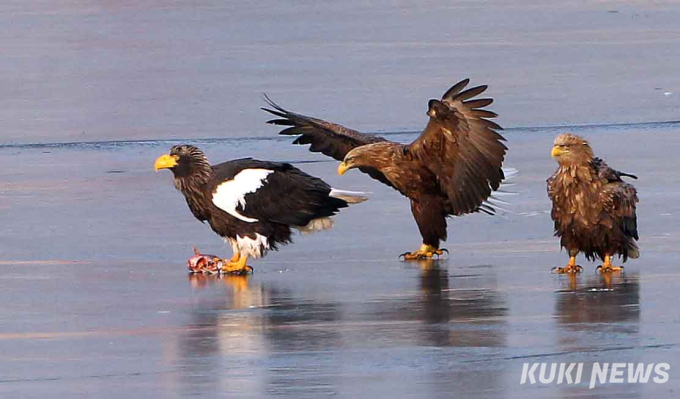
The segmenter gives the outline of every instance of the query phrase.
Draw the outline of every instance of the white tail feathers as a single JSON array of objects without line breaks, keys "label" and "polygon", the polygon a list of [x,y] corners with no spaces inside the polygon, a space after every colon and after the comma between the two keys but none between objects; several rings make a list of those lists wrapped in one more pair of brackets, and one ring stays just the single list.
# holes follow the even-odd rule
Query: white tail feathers
[{"label": "white tail feathers", "polygon": [[309,234],[318,231],[326,230],[332,228],[334,223],[330,217],[323,218],[319,218],[311,220],[306,226],[296,226],[295,228],[299,230],[302,234]]},{"label": "white tail feathers", "polygon": [[355,204],[363,202],[369,199],[364,192],[346,191],[348,190],[340,190],[332,188],[329,196],[343,200],[350,204]]},{"label": "white tail feathers", "polygon": [[519,175],[519,170],[515,168],[507,167],[503,167],[501,168],[503,172],[505,177],[503,181],[504,182],[506,182],[515,178]]},{"label": "white tail feathers", "polygon": [[514,180],[519,174],[519,170],[514,168],[502,168],[505,177],[503,181],[502,181],[498,190],[494,191],[490,198],[490,199],[501,203],[508,204],[508,202],[502,201],[497,197],[505,196],[509,196],[518,195],[519,193],[505,190],[505,188],[516,185],[510,181]]},{"label": "white tail feathers", "polygon": [[628,257],[632,259],[638,259],[640,255],[640,253],[639,249],[636,244],[632,239],[629,239],[628,248]]},{"label": "white tail feathers", "polygon": [[[308,234],[332,228],[334,223],[330,217],[323,217],[321,218],[313,219],[305,226],[293,226],[303,234]],[[341,199],[349,204],[355,204],[363,202],[368,199],[366,193],[334,189],[332,188],[329,194],[330,197]]]},{"label": "white tail feathers", "polygon": [[505,177],[501,184],[499,189],[493,192],[491,196],[484,201],[480,209],[486,213],[490,213],[498,215],[505,213],[511,214],[516,213],[501,206],[502,205],[511,205],[511,203],[499,197],[504,197],[518,195],[519,193],[505,190],[507,187],[515,185],[508,181],[514,180],[519,174],[519,170],[515,168],[503,167],[502,169]]}]

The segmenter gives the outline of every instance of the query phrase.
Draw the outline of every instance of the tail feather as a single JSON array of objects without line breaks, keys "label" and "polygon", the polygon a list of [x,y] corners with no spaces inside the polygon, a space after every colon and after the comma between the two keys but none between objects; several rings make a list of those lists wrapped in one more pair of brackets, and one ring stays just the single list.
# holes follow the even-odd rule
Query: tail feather
[{"label": "tail feather", "polygon": [[[488,214],[502,216],[501,213],[513,214],[514,212],[502,207],[501,205],[512,205],[512,203],[502,199],[499,197],[505,197],[519,195],[519,193],[506,190],[509,186],[514,186],[516,183],[509,183],[509,181],[514,180],[519,174],[519,170],[515,168],[503,167],[502,169],[504,176],[504,180],[502,181],[499,189],[493,192],[493,194],[486,199],[480,207],[480,210]],[[491,212],[488,211],[490,208]]]},{"label": "tail feather", "polygon": [[343,190],[336,189],[332,188],[329,196],[340,199],[350,204],[356,204],[361,203],[368,200],[367,193]]},{"label": "tail feather", "polygon": [[301,233],[306,234],[310,234],[319,231],[326,230],[332,228],[334,224],[333,220],[329,217],[322,217],[324,218],[319,218],[311,220],[306,226],[295,226]]},{"label": "tail feather", "polygon": [[639,249],[637,245],[633,240],[629,240],[628,247],[627,257],[632,259],[636,259],[640,257],[640,253]]},{"label": "tail feather", "polygon": [[504,175],[504,179],[502,183],[502,184],[506,184],[509,181],[515,179],[518,175],[519,177],[519,170],[515,168],[509,167],[504,167],[500,168],[502,169]]}]

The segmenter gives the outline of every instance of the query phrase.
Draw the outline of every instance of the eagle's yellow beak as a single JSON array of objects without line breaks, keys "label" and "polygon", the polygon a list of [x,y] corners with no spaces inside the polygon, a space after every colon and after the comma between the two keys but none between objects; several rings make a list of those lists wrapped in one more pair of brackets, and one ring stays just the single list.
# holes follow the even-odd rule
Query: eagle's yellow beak
[{"label": "eagle's yellow beak", "polygon": [[343,175],[350,167],[344,162],[342,162],[338,167],[337,171],[339,175]]},{"label": "eagle's yellow beak", "polygon": [[163,155],[156,159],[154,166],[155,171],[162,169],[166,169],[176,167],[179,156],[173,155],[165,154],[167,155]]},{"label": "eagle's yellow beak", "polygon": [[551,153],[551,157],[556,157],[560,156],[563,152],[562,149],[557,146],[554,146],[552,149]]}]

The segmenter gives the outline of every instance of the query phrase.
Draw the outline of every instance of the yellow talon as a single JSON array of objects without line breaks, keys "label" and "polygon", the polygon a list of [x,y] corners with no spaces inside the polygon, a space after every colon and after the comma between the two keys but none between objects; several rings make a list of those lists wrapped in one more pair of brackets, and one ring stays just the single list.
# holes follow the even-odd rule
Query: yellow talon
[{"label": "yellow talon", "polygon": [[221,270],[222,273],[227,274],[246,274],[253,271],[252,267],[246,264],[248,257],[235,254],[230,261],[225,264]]},{"label": "yellow talon", "polygon": [[576,264],[576,258],[575,256],[571,256],[568,264],[564,267],[556,267],[552,269],[552,272],[559,274],[579,273],[583,270],[581,266]]},{"label": "yellow talon", "polygon": [[605,258],[603,265],[599,266],[597,269],[600,273],[604,273],[619,272],[623,270],[623,266],[618,267],[611,264],[611,258],[613,258],[609,255],[606,255]]},{"label": "yellow talon", "polygon": [[400,255],[399,257],[403,257],[407,261],[413,260],[432,259],[435,255],[438,257],[449,251],[445,249],[439,249],[427,244],[422,244],[420,248],[415,252],[407,252]]}]

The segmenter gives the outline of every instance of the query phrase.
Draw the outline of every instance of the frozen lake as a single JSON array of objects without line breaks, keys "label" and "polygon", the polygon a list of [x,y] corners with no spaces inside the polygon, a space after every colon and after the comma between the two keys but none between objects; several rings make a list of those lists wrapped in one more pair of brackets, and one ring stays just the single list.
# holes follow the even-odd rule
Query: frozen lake
[{"label": "frozen lake", "polygon": [[[680,198],[674,155],[678,153],[677,124],[575,129],[590,136],[596,152],[611,164],[638,175],[641,259],[627,263],[625,273],[608,279],[595,273],[596,264],[581,259],[585,272],[573,280],[550,273],[550,268],[568,261],[553,235],[544,180],[556,166],[549,156],[552,139],[560,129],[514,130],[505,132],[512,150],[507,164],[521,170],[508,212],[502,217],[475,215],[449,221],[449,259],[430,263],[403,263],[396,254],[416,248],[421,241],[404,197],[356,172],[337,177],[336,164],[283,140],[232,140],[198,143],[214,161],[243,155],[290,161],[338,187],[372,192],[372,200],[340,212],[331,231],[304,237],[261,260],[253,261],[254,276],[222,278],[186,275],[185,263],[195,243],[206,253],[228,254],[229,249],[206,227],[195,220],[172,185],[171,173],[152,173],[153,160],[172,144],[167,142],[61,146],[15,147],[0,149],[0,178],[5,181],[0,218],[2,250],[0,344],[2,348],[0,390],[9,396],[200,397],[450,397],[452,392],[460,396],[511,397],[581,396],[646,397],[670,394],[678,388],[677,369],[680,313],[677,302]],[[524,362],[585,362],[587,374],[594,362],[670,363],[672,379],[664,385],[603,385],[589,391],[587,381],[577,386],[553,385],[539,388],[518,384]],[[406,142],[413,134],[390,136]]]},{"label": "frozen lake", "polygon": [[[671,1],[559,1],[419,2],[323,3],[307,1],[250,3],[243,2],[68,1],[4,2],[0,6],[0,88],[0,354],[0,397],[75,397],[284,397],[307,398],[591,397],[638,398],[674,396],[678,391],[679,326],[680,180],[678,173],[680,94],[680,7]],[[421,244],[406,199],[355,171],[337,177],[336,163],[278,137],[260,108],[264,92],[286,108],[408,142],[424,124],[427,99],[440,96],[451,84],[467,76],[476,84],[487,84],[511,148],[507,164],[520,170],[510,211],[499,217],[475,215],[449,221],[449,257],[439,262],[403,263],[396,256]],[[226,254],[227,246],[190,215],[182,196],[173,189],[170,172],[152,173],[153,160],[186,139],[204,149],[213,163],[244,156],[290,162],[340,188],[371,192],[371,201],[340,212],[334,230],[304,237],[257,262],[253,276],[222,278],[186,275],[185,263],[195,244],[205,253]],[[638,175],[641,258],[627,263],[625,273],[608,279],[595,273],[596,264],[580,259],[585,271],[574,279],[549,273],[568,259],[553,236],[544,181],[556,167],[549,155],[553,138],[566,129],[589,137],[598,155],[617,168]],[[588,381],[575,385],[520,386],[523,364],[537,362],[584,362],[588,376],[594,362],[670,363],[670,380],[664,384],[609,384],[588,389]]]}]

